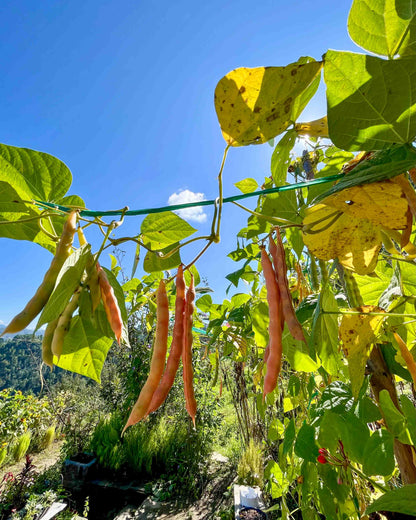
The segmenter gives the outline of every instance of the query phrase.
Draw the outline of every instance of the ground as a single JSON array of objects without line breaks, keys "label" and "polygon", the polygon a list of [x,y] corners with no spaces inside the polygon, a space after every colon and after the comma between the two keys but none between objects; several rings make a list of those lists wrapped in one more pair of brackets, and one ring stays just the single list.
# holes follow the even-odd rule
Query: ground
[{"label": "ground", "polygon": [[138,509],[131,507],[126,507],[114,520],[212,520],[216,512],[222,509],[232,509],[233,505],[233,498],[232,485],[235,478],[235,472],[230,466],[227,458],[215,453],[211,457],[209,472],[210,478],[201,498],[197,502],[190,504],[178,504],[174,502],[156,502],[150,498],[146,499]]},{"label": "ground", "polygon": [[[31,454],[32,459],[37,473],[41,473],[45,470],[51,466],[56,463],[59,458],[61,449],[63,442],[62,440],[56,440],[48,449],[36,454]],[[16,463],[4,466],[0,470],[0,482],[2,481],[5,474],[11,472],[14,476],[21,471],[25,462],[24,457],[22,460]]]}]

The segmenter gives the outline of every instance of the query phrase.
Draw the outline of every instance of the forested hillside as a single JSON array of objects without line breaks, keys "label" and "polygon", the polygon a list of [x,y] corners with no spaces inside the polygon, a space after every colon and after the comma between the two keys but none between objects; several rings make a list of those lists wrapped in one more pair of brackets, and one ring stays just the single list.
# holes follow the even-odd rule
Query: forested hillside
[{"label": "forested hillside", "polygon": [[[42,383],[40,372],[42,363],[41,354],[41,339],[27,335],[19,335],[9,339],[4,340],[0,339],[0,390],[7,388],[12,388],[25,392],[39,393],[41,389]],[[51,385],[56,383],[61,380],[64,373],[62,369],[55,367],[52,373],[48,367],[43,366],[42,371],[42,375],[45,384]]]}]

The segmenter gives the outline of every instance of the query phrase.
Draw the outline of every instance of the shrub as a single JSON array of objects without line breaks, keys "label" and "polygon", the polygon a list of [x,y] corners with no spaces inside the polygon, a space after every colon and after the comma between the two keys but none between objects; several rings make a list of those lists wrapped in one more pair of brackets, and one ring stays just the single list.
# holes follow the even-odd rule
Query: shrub
[{"label": "shrub", "polygon": [[258,486],[262,487],[263,483],[263,463],[262,450],[260,445],[256,444],[254,440],[250,439],[249,443],[242,455],[238,464],[237,472],[238,476],[238,483],[251,486]]},{"label": "shrub", "polygon": [[28,431],[18,438],[13,447],[13,457],[15,461],[20,461],[26,454],[28,450],[30,443],[31,439],[31,435]]},{"label": "shrub", "polygon": [[45,449],[49,448],[52,444],[54,442],[56,433],[56,429],[54,425],[51,425],[46,431],[43,438],[42,445],[43,449]]}]

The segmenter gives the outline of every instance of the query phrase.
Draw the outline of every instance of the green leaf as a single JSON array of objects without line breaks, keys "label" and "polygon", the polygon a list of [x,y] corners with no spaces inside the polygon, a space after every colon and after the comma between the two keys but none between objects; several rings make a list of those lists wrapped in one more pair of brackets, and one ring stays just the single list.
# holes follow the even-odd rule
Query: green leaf
[{"label": "green leaf", "polygon": [[397,54],[416,54],[416,5],[412,2],[405,0],[354,0],[348,19],[348,29],[350,36],[355,43],[367,51],[392,58]]},{"label": "green leaf", "polygon": [[300,228],[291,227],[286,229],[286,236],[288,243],[292,248],[300,261],[302,253],[304,246],[303,237]]},{"label": "green leaf", "polygon": [[[291,115],[292,121],[296,121],[303,111],[309,102],[316,92],[319,86],[321,78],[321,74],[318,74],[310,84],[295,100],[293,104]],[[306,56],[299,58],[297,63],[302,64],[311,63],[315,61],[313,58]]]},{"label": "green leaf", "polygon": [[[168,270],[177,267],[181,262],[180,254],[179,250],[173,254],[166,258],[159,257],[159,252],[153,252],[147,251],[143,264],[143,268],[146,272],[151,273],[155,272]],[[160,253],[165,254],[171,251],[179,245],[176,243],[160,251]]]},{"label": "green leaf", "polygon": [[359,401],[357,407],[357,412],[359,419],[365,423],[369,423],[374,422],[381,419],[382,417],[379,409],[373,401],[369,397],[363,396]]},{"label": "green leaf", "polygon": [[400,513],[407,515],[416,516],[416,484],[411,484],[389,491],[377,499],[366,509],[365,513],[368,514],[379,511],[390,511]]},{"label": "green leaf", "polygon": [[[196,288],[199,285],[200,281],[200,276],[195,264],[188,269],[184,272],[184,277],[186,285],[189,286],[191,281],[191,275],[192,275],[194,279],[194,284]],[[200,289],[197,289],[197,293],[198,291]]]},{"label": "green leaf", "polygon": [[196,230],[183,219],[171,211],[158,214],[149,214],[143,221],[141,227],[141,232],[145,238],[149,241],[152,249],[160,250],[177,243],[181,240],[193,234]]},{"label": "green leaf", "polygon": [[271,171],[273,180],[277,187],[285,184],[289,166],[290,164],[290,153],[294,146],[296,141],[297,135],[296,131],[293,129],[287,131],[277,144],[273,152],[271,159]]},{"label": "green leaf", "polygon": [[370,436],[368,428],[366,424],[361,422],[355,415],[350,412],[346,412],[345,408],[342,414],[335,413],[330,410],[326,411],[320,423],[320,427],[318,441],[321,446],[326,448],[334,454],[339,446],[337,441],[342,440],[345,450],[350,459],[358,463],[362,463],[364,450]]},{"label": "green leaf", "polygon": [[[268,429],[268,435],[267,433],[268,439],[269,441],[274,442],[278,440],[281,437],[285,430],[284,426],[280,420],[276,418],[274,418],[271,422]],[[260,394],[261,400],[262,402],[262,397]]]},{"label": "green leaf", "polygon": [[[59,204],[67,199],[62,198],[71,185],[72,179],[70,171],[63,163],[53,156],[37,151],[0,144],[0,220],[14,222],[10,224],[1,224],[0,229],[0,236],[20,240],[28,240],[38,244],[54,253],[57,244],[50,237],[41,230],[38,220],[24,221],[39,216],[44,208],[40,208],[33,204],[22,202],[34,199]],[[48,232],[53,234],[55,231],[59,234],[62,229],[63,216],[58,215],[51,218],[54,225],[54,230],[46,218],[42,224]],[[82,199],[72,195],[68,199],[76,200],[76,205],[83,204]]]},{"label": "green leaf", "polygon": [[392,178],[415,166],[416,162],[416,150],[406,145],[395,146],[382,150],[377,151],[368,159],[360,163],[347,175],[341,179],[329,190],[319,195],[314,201],[315,203],[335,193],[354,186],[372,183]]},{"label": "green leaf", "polygon": [[268,325],[269,321],[268,316],[268,308],[267,304],[263,300],[253,306],[251,310],[252,324],[254,335],[255,342],[258,346],[265,347],[267,346],[269,337],[268,332]]},{"label": "green leaf", "polygon": [[[83,375],[90,378],[99,383],[101,382],[101,371],[108,352],[114,340],[112,338],[103,336],[101,331],[97,330],[87,318],[77,315],[71,321],[71,325],[69,330],[65,337],[63,348],[63,352],[58,361],[54,356],[54,364],[63,369]],[[95,313],[105,313],[104,309],[99,307]],[[105,315],[102,319],[106,319]]]},{"label": "green leaf", "polygon": [[48,154],[28,149],[0,144],[0,180],[9,183],[14,189],[20,198],[27,200],[37,199],[47,202],[55,202],[63,197],[70,187],[72,180],[72,176],[66,165],[58,159]]},{"label": "green leaf", "polygon": [[293,417],[289,422],[289,423],[285,431],[282,450],[283,455],[289,454],[291,450],[296,436],[295,423]]},{"label": "green leaf", "polygon": [[405,444],[412,444],[410,433],[407,429],[406,420],[404,416],[394,405],[388,391],[384,389],[380,391],[379,397],[379,401],[388,430],[401,442]]},{"label": "green leaf", "polygon": [[320,400],[315,410],[318,415],[322,415],[325,410],[330,410],[336,413],[344,413],[345,410],[350,408],[353,403],[353,399],[351,389],[348,385],[340,381],[335,381],[327,386],[322,393]]},{"label": "green leaf", "polygon": [[310,357],[309,350],[305,343],[297,340],[292,337],[286,325],[282,337],[283,351],[293,369],[300,372],[313,372],[319,368],[319,364]]},{"label": "green leaf", "polygon": [[251,178],[247,178],[245,179],[240,181],[234,184],[242,193],[250,193],[255,191],[259,188],[258,183],[255,179]]},{"label": "green leaf", "polygon": [[401,406],[406,419],[407,427],[411,437],[413,445],[416,446],[416,408],[408,397],[402,394],[399,399],[400,399]]},{"label": "green leaf", "polygon": [[381,475],[386,476],[391,474],[394,469],[395,464],[393,448],[394,438],[391,433],[384,429],[374,431],[367,443],[364,450],[363,459],[363,473],[369,476],[374,475]]},{"label": "green leaf", "polygon": [[72,253],[65,262],[58,276],[55,287],[38,320],[35,330],[38,330],[41,326],[54,320],[60,316],[74,292],[79,285],[86,266],[87,261],[92,258],[90,253],[91,248],[90,244],[86,244]]},{"label": "green leaf", "polygon": [[329,136],[336,146],[348,151],[369,150],[380,150],[396,144],[411,143],[415,137],[416,129],[416,70],[413,57],[387,61],[376,57],[346,52],[330,51],[325,54],[324,72],[327,92]]},{"label": "green leaf", "polygon": [[300,429],[297,436],[294,448],[295,454],[305,460],[312,462],[316,461],[319,454],[318,448],[315,441],[315,428],[312,426],[304,423]]},{"label": "green leaf", "polygon": [[287,490],[290,484],[284,473],[276,462],[271,459],[267,464],[265,470],[265,476],[269,483],[270,489],[270,493],[273,499],[281,497]]},{"label": "green leaf", "polygon": [[311,339],[311,343],[322,362],[322,365],[329,374],[334,375],[338,374],[338,368],[340,356],[338,350],[338,322],[336,314],[325,314],[321,311],[332,312],[338,312],[338,304],[329,285],[326,285],[323,289],[319,296],[319,302],[314,312]]},{"label": "green leaf", "polygon": [[263,207],[262,205],[261,213],[266,216],[270,216],[288,220],[294,223],[301,223],[302,217],[298,208],[298,203],[295,190],[291,190],[278,193],[270,194],[264,197]]},{"label": "green leaf", "polygon": [[393,277],[393,272],[392,268],[389,264],[379,261],[373,274],[371,275],[363,275],[353,274],[358,286],[365,305],[379,305],[381,296],[383,295],[389,286]]},{"label": "green leaf", "polygon": [[241,268],[231,273],[227,274],[225,278],[229,280],[235,287],[238,287],[239,282],[243,275],[249,270],[251,271],[251,269],[248,264],[248,262],[246,262],[244,266]]},{"label": "green leaf", "polygon": [[200,311],[205,312],[209,312],[211,308],[212,304],[212,299],[211,295],[207,294],[205,294],[200,298],[196,301],[196,305]]}]

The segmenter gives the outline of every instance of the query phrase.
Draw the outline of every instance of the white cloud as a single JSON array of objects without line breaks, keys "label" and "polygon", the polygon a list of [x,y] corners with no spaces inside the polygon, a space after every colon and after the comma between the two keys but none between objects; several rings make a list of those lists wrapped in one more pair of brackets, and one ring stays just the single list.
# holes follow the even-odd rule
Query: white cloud
[{"label": "white cloud", "polygon": [[[168,205],[173,205],[194,202],[199,202],[205,200],[205,197],[203,193],[195,193],[187,189],[171,194],[168,200]],[[203,207],[193,207],[175,211],[180,217],[186,220],[202,223],[207,220],[207,214],[203,211]]]}]

